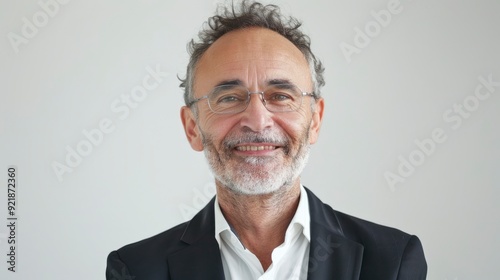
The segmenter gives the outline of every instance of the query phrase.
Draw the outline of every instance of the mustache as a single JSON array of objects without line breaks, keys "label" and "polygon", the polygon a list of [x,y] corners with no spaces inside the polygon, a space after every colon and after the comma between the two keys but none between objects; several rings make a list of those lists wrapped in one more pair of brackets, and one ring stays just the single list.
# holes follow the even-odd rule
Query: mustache
[{"label": "mustache", "polygon": [[259,133],[253,132],[242,132],[235,134],[227,136],[222,143],[224,147],[228,149],[232,149],[241,144],[246,143],[266,143],[273,144],[277,146],[288,146],[289,142],[288,138],[284,134],[277,131],[268,131]]}]

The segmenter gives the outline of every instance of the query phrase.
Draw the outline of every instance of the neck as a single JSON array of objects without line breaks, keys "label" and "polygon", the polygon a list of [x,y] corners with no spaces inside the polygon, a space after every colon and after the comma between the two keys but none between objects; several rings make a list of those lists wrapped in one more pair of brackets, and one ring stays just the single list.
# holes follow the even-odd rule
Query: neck
[{"label": "neck", "polygon": [[274,249],[284,242],[285,234],[287,228],[295,213],[298,206],[300,195],[300,183],[298,178],[292,186],[284,186],[275,193],[260,195],[246,195],[235,193],[217,182],[217,194],[220,207],[225,218],[235,231],[244,246],[257,256],[265,270],[271,265],[271,254]]}]

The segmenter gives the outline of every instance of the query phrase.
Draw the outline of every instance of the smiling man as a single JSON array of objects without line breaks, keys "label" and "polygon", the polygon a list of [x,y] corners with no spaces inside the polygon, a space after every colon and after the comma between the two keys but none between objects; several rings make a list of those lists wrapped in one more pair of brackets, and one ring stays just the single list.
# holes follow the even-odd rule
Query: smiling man
[{"label": "smiling man", "polygon": [[310,146],[317,141],[323,116],[324,100],[319,92],[323,84],[323,67],[311,51],[309,38],[299,30],[300,23],[296,19],[283,17],[276,6],[245,1],[240,4],[219,10],[219,14],[209,19],[207,29],[200,31],[200,40],[191,42],[191,57],[186,76],[181,85],[185,90],[185,105],[181,110],[181,118],[188,141],[194,150],[204,152],[215,178],[217,196],[191,220],[150,238],[131,244],[111,253],[108,258],[107,279],[126,276],[135,279],[239,279],[381,279],[425,279],[427,268],[421,244],[418,238],[395,229],[368,222],[336,211],[324,204],[300,182],[300,175],[307,162]]}]

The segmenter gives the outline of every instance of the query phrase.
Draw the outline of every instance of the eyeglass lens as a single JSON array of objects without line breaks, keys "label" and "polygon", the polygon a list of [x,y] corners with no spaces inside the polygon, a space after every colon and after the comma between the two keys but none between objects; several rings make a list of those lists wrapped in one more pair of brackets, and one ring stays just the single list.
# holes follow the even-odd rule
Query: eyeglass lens
[{"label": "eyeglass lens", "polygon": [[262,92],[250,92],[245,86],[231,85],[224,85],[216,87],[208,96],[209,107],[216,113],[238,113],[244,111],[248,105],[250,100],[250,94],[260,94],[267,109],[272,112],[288,112],[297,110],[301,106],[303,95],[301,91],[296,86],[289,84],[276,84],[268,87]]}]

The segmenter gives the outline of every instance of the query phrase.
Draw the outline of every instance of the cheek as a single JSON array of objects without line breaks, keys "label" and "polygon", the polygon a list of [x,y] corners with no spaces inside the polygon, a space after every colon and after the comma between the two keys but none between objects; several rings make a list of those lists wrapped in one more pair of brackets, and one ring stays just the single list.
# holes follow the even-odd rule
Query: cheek
[{"label": "cheek", "polygon": [[227,134],[233,129],[237,122],[227,117],[216,115],[212,113],[199,118],[204,120],[198,124],[203,133],[212,138],[215,143],[214,144],[218,145]]},{"label": "cheek", "polygon": [[309,104],[304,102],[300,108],[297,111],[289,113],[284,115],[285,120],[293,122],[297,127],[301,126],[302,128],[305,124],[309,124],[312,118],[312,113]]},{"label": "cheek", "polygon": [[276,121],[277,125],[284,131],[293,143],[298,143],[304,141],[304,137],[308,137],[308,130],[311,121],[311,117],[306,117],[307,115],[297,112],[296,114],[288,116],[288,115]]}]

